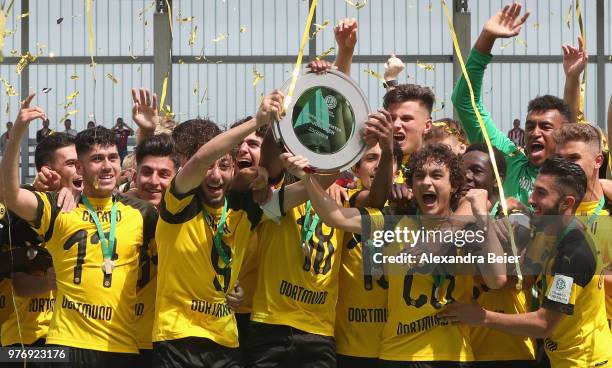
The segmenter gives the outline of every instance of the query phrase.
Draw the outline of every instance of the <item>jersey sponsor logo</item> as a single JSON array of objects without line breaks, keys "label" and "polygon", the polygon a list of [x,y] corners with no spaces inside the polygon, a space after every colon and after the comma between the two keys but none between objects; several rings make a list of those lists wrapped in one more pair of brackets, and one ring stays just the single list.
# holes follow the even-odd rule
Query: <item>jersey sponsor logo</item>
[{"label": "jersey sponsor logo", "polygon": [[544,341],[545,347],[547,350],[553,352],[557,350],[558,346],[557,342],[554,341],[549,338],[546,338]]},{"label": "jersey sponsor logo", "polygon": [[224,303],[211,303],[207,301],[203,300],[197,300],[195,299],[191,301],[191,310],[196,312],[203,313],[219,318],[224,317],[233,313],[231,309],[228,304]]},{"label": "jersey sponsor logo", "polygon": [[571,294],[571,290],[573,282],[573,278],[566,276],[558,274],[554,276],[553,282],[547,296],[549,300],[557,302],[564,304],[569,304]]},{"label": "jersey sponsor logo", "polygon": [[39,312],[52,311],[54,310],[55,298],[32,298],[29,303],[28,308],[28,312]]},{"label": "jersey sponsor logo", "polygon": [[519,187],[524,190],[528,192],[531,192],[533,188],[534,183],[533,180],[535,179],[528,177],[521,177],[519,180]]},{"label": "jersey sponsor logo", "polygon": [[306,289],[301,286],[295,285],[287,281],[282,280],[279,291],[281,295],[287,297],[296,301],[308,304],[317,305],[321,305],[325,304],[328,293],[327,291],[315,291]]},{"label": "jersey sponsor logo", "polygon": [[449,323],[441,321],[436,315],[430,315],[415,321],[407,323],[398,322],[396,333],[398,335],[405,335],[417,333],[430,330],[436,327],[441,326],[445,326]]},{"label": "jersey sponsor logo", "polygon": [[105,321],[110,321],[112,318],[112,307],[108,306],[77,302],[70,300],[65,296],[63,296],[62,301],[62,309],[73,310],[79,313],[84,317],[88,319],[93,319]]},{"label": "jersey sponsor logo", "polygon": [[[111,211],[96,211],[96,214],[100,220],[100,222],[106,222],[110,223],[111,213]],[[83,211],[82,217],[82,221],[87,222],[93,224],[95,224],[95,222],[88,211]],[[120,222],[122,218],[121,212],[118,208],[117,213],[116,222]]]},{"label": "jersey sponsor logo", "polygon": [[387,308],[366,308],[348,307],[348,321],[356,323],[383,323],[387,321],[388,313]]}]

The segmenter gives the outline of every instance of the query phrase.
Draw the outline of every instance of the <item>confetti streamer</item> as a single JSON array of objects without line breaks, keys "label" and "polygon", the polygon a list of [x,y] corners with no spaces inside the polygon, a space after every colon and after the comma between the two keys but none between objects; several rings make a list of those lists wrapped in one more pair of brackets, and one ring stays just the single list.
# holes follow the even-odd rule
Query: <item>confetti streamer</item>
[{"label": "confetti streamer", "polygon": [[363,8],[367,5],[368,1],[369,0],[363,0],[362,2],[358,2],[354,3],[353,1],[349,0],[345,0],[346,3],[354,7],[358,10],[362,9]]},{"label": "confetti streamer", "polygon": [[167,73],[166,76],[164,78],[162,85],[162,92],[160,100],[160,112],[163,112],[164,110],[164,105],[166,97],[167,89],[168,78],[169,76]]},{"label": "confetti streamer", "polygon": [[[66,110],[74,104],[74,100],[70,101],[65,104],[63,104],[63,109]],[[62,105],[61,103],[60,105]]]},{"label": "confetti streamer", "polygon": [[199,102],[199,105],[202,105],[204,101],[209,101],[210,99],[208,97],[208,90],[209,89],[205,88],[203,94],[203,96]]},{"label": "confetti streamer", "polygon": [[16,29],[12,29],[14,30],[8,30],[4,31],[3,35],[5,39],[6,38],[9,37],[15,34],[16,33]]},{"label": "confetti streamer", "polygon": [[181,58],[178,59],[178,64],[184,64],[184,60]]},{"label": "confetti streamer", "polygon": [[525,39],[518,37],[516,37],[516,42],[521,45],[525,47],[526,49],[527,47],[527,43]]},{"label": "confetti streamer", "polygon": [[311,26],[318,0],[312,0],[312,1],[302,37],[297,59],[292,73],[292,77],[287,94],[284,100],[283,105],[283,115],[290,104],[292,100],[295,88],[300,71],[306,42],[308,39],[309,31]]},{"label": "confetti streamer", "polygon": [[53,88],[46,87],[42,89],[42,92],[46,94],[47,93],[51,91],[52,89]]},{"label": "confetti streamer", "polygon": [[511,45],[514,41],[513,42],[514,38],[513,40],[506,43],[502,43],[500,46],[500,50],[502,50],[506,48]]},{"label": "confetti streamer", "polygon": [[416,65],[421,68],[427,71],[433,71],[435,70],[435,66],[436,65],[432,64],[423,63],[417,60]]},{"label": "confetti streamer", "polygon": [[22,55],[22,56],[18,63],[16,67],[16,74],[21,74],[21,73],[29,64],[37,59],[37,57],[30,54],[29,50],[26,54]]},{"label": "confetti streamer", "polygon": [[193,92],[193,96],[197,96],[198,94],[198,82],[196,81],[194,85]]},{"label": "confetti streamer", "polygon": [[74,109],[76,110],[69,111],[64,114],[60,120],[60,123],[63,123],[69,116],[77,114],[79,111],[78,109]]},{"label": "confetti streamer", "polygon": [[185,23],[192,22],[194,18],[193,16],[185,17],[186,18],[181,18],[180,13],[176,20],[179,23]]},{"label": "confetti streamer", "polygon": [[534,23],[533,26],[533,28],[538,29],[540,28],[540,23]]},{"label": "confetti streamer", "polygon": [[130,54],[129,54],[132,59],[135,60],[139,57],[136,56],[135,57],[131,48],[131,46],[128,46],[128,49]]},{"label": "confetti streamer", "polygon": [[170,5],[168,0],[165,0],[167,8],[168,16],[169,27],[170,27],[171,38],[173,38],[173,33],[172,14],[172,9]]},{"label": "confetti streamer", "polygon": [[264,75],[258,72],[255,68],[255,66],[253,66],[253,82],[252,84],[254,88],[260,81],[264,79]]},{"label": "confetti streamer", "polygon": [[59,18],[58,18],[56,22],[58,25],[62,23],[64,19],[65,18],[61,17]]},{"label": "confetti streamer", "polygon": [[9,81],[3,78],[0,78],[0,80],[3,84],[5,89],[5,94],[9,97],[17,96],[17,93],[14,88],[10,83]]},{"label": "confetti streamer", "polygon": [[330,20],[326,20],[321,24],[314,23],[315,29],[311,35],[310,37],[311,39],[315,38],[316,35],[323,30],[330,24]]},{"label": "confetti streamer", "polygon": [[118,81],[114,75],[110,73],[108,73],[107,72],[106,77],[110,80],[115,84],[119,83],[118,82]]},{"label": "confetti streamer", "polygon": [[[94,57],[95,49],[95,40],[93,27],[93,23],[91,11],[91,0],[87,0],[87,14],[88,22],[89,44],[89,49],[91,61],[91,68],[95,67]],[[94,81],[95,79],[95,72],[94,74]]]},{"label": "confetti streamer", "polygon": [[[587,122],[584,114],[585,94],[586,90],[586,86],[587,68],[585,68],[582,78],[580,89],[580,95],[579,108],[577,114],[577,118],[578,122],[585,123]],[[579,27],[584,45],[585,50],[587,49],[586,42],[586,36],[585,31],[579,0],[576,0],[575,5],[576,14],[578,19]]]},{"label": "confetti streamer", "polygon": [[16,49],[14,49],[10,51],[10,54],[13,56],[17,55],[19,51]]},{"label": "confetti streamer", "polygon": [[375,78],[383,82],[383,83],[387,83],[386,82],[383,77],[379,74],[375,72],[371,69],[365,69],[364,72],[369,74]]},{"label": "confetti streamer", "polygon": [[573,7],[571,3],[570,3],[568,11],[566,17],[566,25],[568,29],[571,29],[571,25],[570,27],[572,17],[572,13]]},{"label": "confetti streamer", "polygon": [[195,44],[197,35],[197,29],[198,29],[197,25],[195,25],[193,31],[190,32],[190,36],[188,41],[188,45],[191,46],[192,46]]},{"label": "confetti streamer", "polygon": [[217,43],[226,39],[229,35],[229,33],[219,33],[217,37],[211,40],[212,42]]},{"label": "confetti streamer", "polygon": [[79,76],[77,75],[71,75],[70,78],[72,80],[78,80],[79,78]]},{"label": "confetti streamer", "polygon": [[6,33],[5,29],[6,27],[7,13],[4,13],[4,9],[0,9],[0,61],[2,60],[3,56],[3,52],[5,33]]},{"label": "confetti streamer", "polygon": [[433,113],[443,110],[445,107],[445,101],[441,101],[441,106],[432,110],[432,114]]},{"label": "confetti streamer", "polygon": [[66,97],[67,100],[72,100],[78,96],[79,95],[79,91],[75,91],[73,92],[67,96]]},{"label": "confetti streamer", "polygon": [[19,18],[27,18],[29,16],[29,12],[25,13],[24,13],[19,16]]},{"label": "confetti streamer", "polygon": [[335,47],[330,47],[321,53],[320,55],[316,56],[316,60],[320,60],[325,57],[335,52]]},{"label": "confetti streamer", "polygon": [[[499,193],[499,199],[505,218],[508,219],[508,211],[505,194],[491,142],[482,117],[477,106],[474,92],[471,81],[468,74],[455,31],[448,7],[445,0],[440,0],[447,20],[448,27],[450,31],[454,49],[461,68],[461,70],[469,90],[471,103],[473,110],[476,115],[483,136],[488,149]],[[503,221],[508,230],[512,252],[515,257],[518,254],[512,229],[509,221]],[[523,277],[519,265],[516,263],[515,268],[518,281],[516,287],[518,291],[522,288],[522,283]]]},{"label": "confetti streamer", "polygon": [[150,5],[144,7],[142,11],[139,13],[138,14],[138,19],[141,20],[143,19],[146,12],[156,6],[156,2],[157,1],[153,0]]},{"label": "confetti streamer", "polygon": [[247,29],[245,26],[241,26],[239,32],[241,33],[245,33]]}]

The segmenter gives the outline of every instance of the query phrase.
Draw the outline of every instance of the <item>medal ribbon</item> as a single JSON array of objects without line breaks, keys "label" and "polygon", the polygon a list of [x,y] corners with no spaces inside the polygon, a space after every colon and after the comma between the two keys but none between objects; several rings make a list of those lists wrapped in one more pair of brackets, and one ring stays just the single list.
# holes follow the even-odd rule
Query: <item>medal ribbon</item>
[{"label": "medal ribbon", "polygon": [[[219,221],[213,240],[213,243],[219,255],[225,264],[225,268],[229,267],[231,263],[232,259],[225,251],[222,246],[222,238],[224,231],[225,224],[227,219],[227,199],[225,199],[220,220]],[[207,224],[210,228],[212,233],[213,227],[212,220],[212,216],[209,216],[204,206],[203,207],[203,213],[205,220]]]},{"label": "medal ribbon", "polygon": [[306,211],[305,215],[304,222],[301,229],[301,240],[302,244],[307,244],[311,239],[313,235],[319,220],[317,213],[311,218],[311,211],[312,207],[310,201],[307,201],[306,206]]},{"label": "medal ribbon", "polygon": [[117,210],[117,203],[114,199],[111,209],[111,213],[110,232],[108,240],[104,233],[100,220],[92,206],[89,200],[85,194],[83,194],[82,197],[83,202],[87,208],[87,209],[97,228],[98,234],[100,239],[102,252],[103,254],[103,259],[112,260],[113,251],[113,247],[115,243],[115,239]]},{"label": "medal ribbon", "polygon": [[600,200],[592,215],[589,217],[586,224],[589,227],[597,220],[598,216],[604,205],[606,200],[604,195]]}]

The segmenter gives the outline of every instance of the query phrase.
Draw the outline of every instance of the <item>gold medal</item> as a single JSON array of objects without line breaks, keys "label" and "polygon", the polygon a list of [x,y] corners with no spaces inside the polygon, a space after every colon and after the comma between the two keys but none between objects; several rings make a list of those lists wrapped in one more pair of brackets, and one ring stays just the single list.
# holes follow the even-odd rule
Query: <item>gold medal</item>
[{"label": "gold medal", "polygon": [[105,275],[111,275],[115,266],[114,262],[112,260],[105,258],[102,264],[102,271],[103,271]]}]

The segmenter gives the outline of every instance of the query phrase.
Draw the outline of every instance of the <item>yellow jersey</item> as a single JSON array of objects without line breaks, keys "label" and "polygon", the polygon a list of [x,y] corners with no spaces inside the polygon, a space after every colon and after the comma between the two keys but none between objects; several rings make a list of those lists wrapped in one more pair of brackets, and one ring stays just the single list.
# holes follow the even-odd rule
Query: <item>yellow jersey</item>
[{"label": "yellow jersey", "polygon": [[[362,244],[360,235],[345,232],[344,236],[339,277],[339,292],[336,310],[335,336],[337,353],[349,356],[371,358],[378,358],[380,351],[380,338],[388,316],[387,303],[387,293],[388,283],[383,272],[375,272],[371,258],[371,248]],[[349,190],[350,202],[354,204],[353,199],[361,190]]]},{"label": "yellow jersey", "polygon": [[7,321],[9,317],[13,312],[14,309],[12,283],[10,278],[4,278],[0,280],[0,325]]},{"label": "yellow jersey", "polygon": [[[535,355],[534,344],[530,338],[511,335],[500,331],[482,327],[472,327],[470,330],[470,339],[475,361],[498,361],[521,360],[535,360]],[[474,288],[474,297],[484,309],[500,313],[511,314],[529,313],[528,295],[524,290],[518,291],[514,289],[501,289],[493,290],[489,289],[484,285],[476,285]]]},{"label": "yellow jersey", "polygon": [[[220,245],[231,261],[229,266],[225,263],[213,240],[222,212],[222,208],[214,209],[203,205],[203,199],[198,188],[184,194],[176,194],[174,180],[167,190],[160,205],[160,218],[156,232],[158,263],[158,271],[155,316],[153,328],[153,342],[178,339],[188,337],[202,337],[228,347],[238,347],[238,333],[234,313],[228,305],[225,297],[235,283],[244,257],[246,245],[253,229],[259,222],[262,216],[262,210],[252,200],[250,194],[232,192],[227,196],[228,211]],[[212,230],[209,221],[213,226]]]},{"label": "yellow jersey", "polygon": [[259,265],[259,246],[257,232],[254,232],[246,245],[245,253],[243,263],[239,273],[238,280],[244,293],[243,298],[239,307],[235,309],[235,313],[251,313],[252,309],[253,298],[257,283],[257,272]]},{"label": "yellow jersey", "polygon": [[2,325],[0,334],[2,346],[6,346],[16,344],[23,344],[28,345],[33,343],[42,338],[46,337],[52,316],[55,303],[54,292],[50,291],[33,297],[20,297],[15,294],[15,300],[17,308]]},{"label": "yellow jersey", "polygon": [[51,255],[56,274],[57,291],[55,308],[46,339],[46,343],[101,351],[123,353],[138,353],[133,309],[136,299],[136,283],[138,275],[138,262],[139,248],[153,238],[158,214],[153,206],[146,202],[119,194],[104,198],[88,198],[99,218],[103,229],[107,234],[110,229],[110,215],[113,202],[117,203],[116,238],[113,258],[115,267],[111,275],[105,275],[101,268],[103,257],[101,243],[95,223],[82,201],[70,213],[61,212],[57,205],[57,193],[34,192],[38,201],[37,218],[31,224],[32,228],[45,239],[44,245]]},{"label": "yellow jersey", "polygon": [[[604,198],[605,203],[602,209],[598,212],[596,217],[594,214],[599,204],[599,201],[583,202],[582,201],[575,213],[584,224],[590,222],[587,227],[594,241],[602,260],[602,266],[604,270],[612,271],[612,235],[612,218],[610,215],[612,212],[612,204]],[[609,326],[612,331],[612,296],[606,293],[605,300],[607,317]],[[592,220],[588,221],[590,217]]]},{"label": "yellow jersey", "polygon": [[[392,361],[472,361],[473,356],[469,338],[469,328],[465,326],[452,325],[441,321],[437,316],[445,304],[453,300],[470,301],[473,282],[473,276],[453,276],[447,275],[437,279],[433,275],[413,273],[408,263],[385,264],[389,283],[387,303],[388,317],[382,335],[380,359]],[[383,216],[383,212],[387,215],[392,215],[391,209],[382,211],[368,208],[362,214],[362,238],[373,239],[373,232],[397,228],[420,229],[421,225],[413,217],[403,216]],[[404,244],[393,243],[384,248],[383,254],[387,256],[398,256],[404,248]]]},{"label": "yellow jersey", "polygon": [[[301,229],[305,220],[306,204],[302,204],[286,211],[282,210],[284,214],[278,224],[272,221],[261,223],[258,229],[258,237],[260,241],[260,259],[257,286],[253,300],[252,321],[270,324],[289,326],[309,333],[327,336],[334,336],[335,311],[338,294],[338,278],[341,255],[339,247],[343,237],[343,232],[337,229],[331,228],[319,220],[312,237],[304,248],[301,243]],[[310,216],[314,216],[313,209]]]},{"label": "yellow jersey", "polygon": [[153,239],[148,245],[144,245],[140,248],[139,261],[139,276],[137,282],[137,290],[136,294],[137,300],[133,310],[136,318],[137,343],[139,350],[152,349],[152,335],[153,323],[155,316],[155,303],[157,284],[157,268],[158,260],[156,247],[156,243]]},{"label": "yellow jersey", "polygon": [[589,234],[577,228],[569,230],[566,236],[555,241],[543,266],[543,272],[538,283],[541,307],[559,312],[564,315],[552,333],[543,342],[552,367],[606,367],[612,365],[612,335],[607,325],[604,300],[603,279],[601,272],[601,263],[597,256],[596,249]]}]

